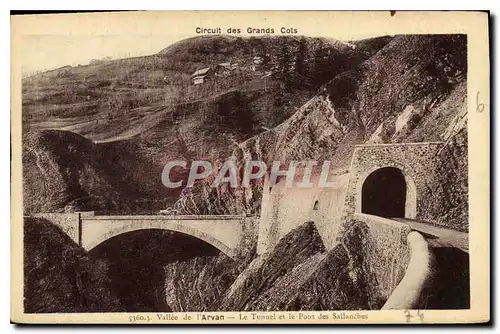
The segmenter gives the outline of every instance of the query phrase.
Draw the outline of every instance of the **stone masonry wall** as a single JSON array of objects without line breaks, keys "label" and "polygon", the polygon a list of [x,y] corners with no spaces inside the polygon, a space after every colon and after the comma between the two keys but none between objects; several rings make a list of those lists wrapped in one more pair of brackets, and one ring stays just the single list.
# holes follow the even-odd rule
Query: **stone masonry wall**
[{"label": "stone masonry wall", "polygon": [[[352,220],[350,221],[343,240],[350,240],[357,242],[360,246],[359,248],[362,255],[365,278],[367,283],[368,301],[371,309],[380,309],[384,304],[405,275],[409,262],[410,254],[407,242],[407,237],[411,230],[407,225],[403,224],[380,217],[361,214],[355,214]],[[356,239],[352,240],[352,235],[357,235]]]},{"label": "stone masonry wall", "polygon": [[[337,176],[332,179],[339,184],[334,188],[287,188],[280,184],[269,189],[264,187],[263,197],[259,227],[258,254],[261,254],[272,249],[280,239],[290,231],[306,221],[314,221],[327,248],[330,249],[336,245],[338,236],[342,233],[345,224],[351,220],[354,213],[361,212],[362,187],[365,180],[370,174],[381,168],[388,167],[398,168],[404,174],[407,189],[405,211],[405,218],[424,220],[435,223],[443,223],[443,218],[438,210],[429,210],[429,200],[437,184],[442,183],[441,153],[444,143],[438,142],[362,145],[356,146],[352,158],[350,170],[344,182],[344,176]],[[317,210],[313,208],[316,201],[319,201]],[[454,227],[454,223],[449,223],[449,227]]]},{"label": "stone masonry wall", "polygon": [[337,234],[337,228],[340,224],[344,194],[347,184],[348,174],[329,176],[329,180],[335,185],[331,187],[313,187],[309,188],[287,187],[280,183],[271,188],[265,184],[262,199],[261,214],[259,224],[258,255],[272,250],[279,240],[292,230],[308,221],[313,221],[327,250],[331,250],[336,244]]}]

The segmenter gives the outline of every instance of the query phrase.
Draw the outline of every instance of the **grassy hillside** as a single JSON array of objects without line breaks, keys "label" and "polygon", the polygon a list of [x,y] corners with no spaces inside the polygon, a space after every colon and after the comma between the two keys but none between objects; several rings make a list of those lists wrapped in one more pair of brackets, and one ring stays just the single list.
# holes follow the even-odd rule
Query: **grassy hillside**
[{"label": "grassy hillside", "polygon": [[[127,129],[116,130],[132,125],[146,129],[160,119],[162,115],[167,114],[180,105],[210,98],[231,90],[250,91],[266,97],[278,95],[282,99],[274,103],[275,107],[283,104],[298,107],[294,102],[282,103],[284,98],[288,100],[298,92],[303,92],[310,96],[326,80],[366,59],[388,42],[390,38],[381,38],[365,41],[354,49],[338,42],[311,38],[285,37],[240,38],[224,36],[202,36],[181,41],[154,55],[127,59],[109,60],[73,67],[67,66],[23,79],[23,117],[25,129],[38,128],[62,129],[77,132],[91,139],[102,140],[116,137]],[[228,61],[239,64],[239,68],[233,76],[217,83],[194,87],[190,81],[190,75],[197,69]],[[292,71],[291,75],[296,83],[284,92],[282,85],[283,77],[279,75],[278,67],[284,56]],[[293,108],[288,108],[276,118],[275,112],[268,115],[276,125],[293,112]],[[251,71],[252,59],[257,55],[266,58],[264,63],[256,72]],[[270,70],[275,73],[269,80],[269,90],[265,91],[262,75]],[[265,118],[264,123],[270,125]]]}]

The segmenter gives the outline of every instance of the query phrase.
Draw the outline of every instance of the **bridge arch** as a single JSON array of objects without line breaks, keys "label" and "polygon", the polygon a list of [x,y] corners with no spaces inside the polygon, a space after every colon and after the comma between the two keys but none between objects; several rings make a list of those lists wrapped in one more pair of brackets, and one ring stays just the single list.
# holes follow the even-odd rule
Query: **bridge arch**
[{"label": "bridge arch", "polygon": [[97,242],[99,243],[92,244],[91,248],[86,249],[89,252],[108,241],[118,236],[139,231],[150,230],[163,230],[175,232],[179,233],[186,236],[193,237],[206,243],[214,247],[223,253],[231,257],[235,256],[232,249],[225,245],[221,242],[214,238],[201,232],[196,236],[193,229],[191,232],[186,231],[182,232],[171,228],[161,228],[153,227],[151,228],[132,228],[129,230],[124,230],[120,232],[111,235],[106,239],[99,239]]},{"label": "bridge arch", "polygon": [[[148,220],[143,222],[125,221],[121,222],[117,221],[107,224],[101,224],[97,234],[90,230],[92,226],[88,226],[87,233],[85,233],[86,229],[86,225],[84,222],[83,231],[82,246],[88,251],[90,251],[99,245],[108,240],[119,235],[141,230],[155,229],[172,231],[177,232],[194,237],[207,243],[213,246],[225,254],[232,258],[236,258],[236,251],[234,245],[230,245],[224,242],[223,238],[219,239],[194,226],[190,226],[182,221],[168,220],[158,221],[160,220]],[[230,236],[231,239],[238,236]]]},{"label": "bridge arch", "polygon": [[[369,184],[377,181],[378,176],[391,174],[393,176],[389,176],[393,181],[398,182],[399,175],[403,184],[397,185],[393,185],[396,194],[400,191],[400,187],[403,186],[404,196],[394,200],[402,200],[404,204],[404,213],[394,215],[411,219],[415,219],[417,212],[417,190],[415,182],[406,169],[402,164],[395,162],[389,162],[383,165],[373,166],[363,172],[360,176],[356,191],[356,204],[355,213],[362,213],[367,209],[363,210],[363,199],[367,200],[367,195],[366,191],[370,191],[368,187],[377,185]],[[373,212],[365,212],[365,213],[378,215]],[[380,194],[374,194],[374,196],[381,195]],[[386,200],[391,200],[390,198],[386,198]]]}]

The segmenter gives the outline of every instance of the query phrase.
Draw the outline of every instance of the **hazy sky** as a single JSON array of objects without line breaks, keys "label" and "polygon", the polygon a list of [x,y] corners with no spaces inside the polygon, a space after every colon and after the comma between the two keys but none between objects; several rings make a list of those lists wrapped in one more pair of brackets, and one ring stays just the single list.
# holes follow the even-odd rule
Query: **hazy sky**
[{"label": "hazy sky", "polygon": [[[91,59],[101,59],[108,56],[114,59],[154,54],[171,44],[180,40],[198,35],[196,31],[199,27],[208,28],[221,28],[224,34],[229,27],[241,29],[239,36],[250,36],[246,32],[247,28],[274,28],[276,36],[282,35],[281,28],[290,28],[297,31],[296,35],[302,35],[314,37],[320,36],[347,41],[386,34],[393,30],[389,20],[380,22],[376,27],[372,24],[374,17],[389,16],[389,12],[385,13],[344,13],[315,12],[313,16],[306,12],[286,12],[172,12],[136,12],[132,13],[41,15],[19,17],[14,20],[13,28],[16,44],[19,48],[18,61],[24,74],[38,70],[46,70],[68,65],[88,64]],[[404,14],[400,14],[402,25],[407,21]],[[263,36],[252,32],[252,36]]]},{"label": "hazy sky", "polygon": [[117,35],[95,35],[73,36],[49,35],[33,35],[29,36],[23,36],[23,54],[22,73],[29,74],[35,71],[52,69],[68,65],[75,66],[79,64],[83,65],[88,64],[90,60],[108,57],[115,59],[149,55],[157,53],[169,45],[185,38],[193,37],[193,35],[179,36],[175,36],[133,35],[129,36]]},{"label": "hazy sky", "polygon": [[94,35],[78,36],[60,36],[54,35],[42,36],[38,35],[36,36],[23,36],[23,60],[22,69],[23,73],[29,73],[33,71],[51,69],[67,65],[74,66],[80,64],[88,64],[91,59],[99,59],[110,56],[114,59],[154,54],[176,41],[184,37],[168,36],[137,35],[133,36]]}]

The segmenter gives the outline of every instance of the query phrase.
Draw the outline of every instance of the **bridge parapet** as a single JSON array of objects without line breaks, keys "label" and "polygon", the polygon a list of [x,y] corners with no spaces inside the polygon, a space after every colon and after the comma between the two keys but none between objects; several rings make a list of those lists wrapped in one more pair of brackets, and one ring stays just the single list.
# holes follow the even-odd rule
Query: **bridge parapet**
[{"label": "bridge parapet", "polygon": [[74,212],[72,213],[35,213],[30,215],[31,217],[45,219],[57,226],[71,238],[75,243],[80,244],[80,220],[81,212]]},{"label": "bridge parapet", "polygon": [[244,235],[246,216],[242,215],[124,215],[94,215],[94,212],[77,212],[75,213],[42,213],[32,214],[33,217],[46,219],[58,226],[76,242],[88,251],[94,248],[101,243],[111,238],[121,234],[144,229],[160,229],[174,231],[195,237],[212,245],[230,257],[236,258]]},{"label": "bridge parapet", "polygon": [[245,218],[245,215],[164,215],[160,214],[156,215],[91,215],[82,216],[82,219],[87,220],[152,220],[199,220],[203,221],[210,220],[240,220]]},{"label": "bridge parapet", "polygon": [[355,213],[352,218],[357,221],[363,222],[367,224],[372,227],[379,226],[384,226],[389,229],[400,229],[407,234],[411,231],[410,227],[408,225],[398,221],[382,217],[361,213]]}]

